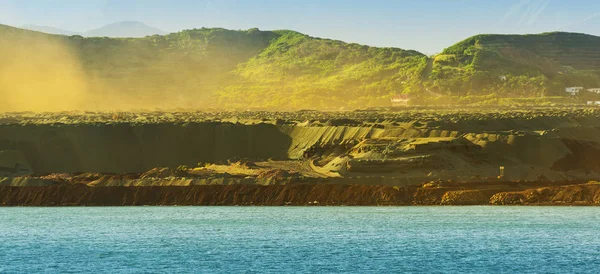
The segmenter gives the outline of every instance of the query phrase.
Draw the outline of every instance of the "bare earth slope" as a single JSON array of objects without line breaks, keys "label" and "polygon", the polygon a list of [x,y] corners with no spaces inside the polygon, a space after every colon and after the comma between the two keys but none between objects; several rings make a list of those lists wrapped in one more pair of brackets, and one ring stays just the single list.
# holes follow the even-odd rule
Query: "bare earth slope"
[{"label": "bare earth slope", "polygon": [[0,201],[7,205],[87,205],[190,204],[309,204],[446,204],[595,204],[599,202],[596,181],[600,176],[600,110],[593,108],[524,108],[499,110],[473,109],[408,109],[401,111],[305,112],[145,113],[7,113],[0,117]]}]

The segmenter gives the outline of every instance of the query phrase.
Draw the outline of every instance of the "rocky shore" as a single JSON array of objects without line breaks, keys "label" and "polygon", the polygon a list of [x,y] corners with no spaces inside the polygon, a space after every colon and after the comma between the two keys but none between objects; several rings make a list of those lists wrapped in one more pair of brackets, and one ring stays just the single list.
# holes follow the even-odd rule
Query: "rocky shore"
[{"label": "rocky shore", "polygon": [[264,186],[258,185],[212,185],[180,187],[176,186],[132,187],[91,187],[84,185],[67,185],[27,187],[0,187],[0,205],[5,206],[106,206],[181,205],[260,206],[368,206],[449,205],[600,205],[600,184],[593,182],[578,184],[574,182],[566,182],[554,183],[550,186],[536,187],[548,184],[544,182],[499,182],[493,184],[473,185],[435,186],[427,185],[401,187],[374,185],[311,184],[275,185]]}]

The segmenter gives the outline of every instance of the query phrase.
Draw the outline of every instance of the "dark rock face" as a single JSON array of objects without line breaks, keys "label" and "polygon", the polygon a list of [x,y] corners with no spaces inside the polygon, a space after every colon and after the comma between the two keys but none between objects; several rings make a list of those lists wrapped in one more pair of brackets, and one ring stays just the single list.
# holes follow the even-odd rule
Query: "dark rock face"
[{"label": "dark rock face", "polygon": [[47,187],[0,187],[0,205],[7,206],[128,206],[153,205],[268,205],[272,206],[295,205],[403,205],[410,204],[412,197],[410,192],[405,189],[396,189],[392,187],[380,186],[336,185],[316,185],[307,185],[263,186],[253,185],[223,185],[180,187],[89,187],[82,185]]},{"label": "dark rock face", "polygon": [[517,192],[503,192],[493,195],[490,199],[489,203],[495,205],[533,205],[537,204],[558,205],[600,205],[600,185],[596,183],[590,183],[586,184],[546,187],[534,189],[529,189]]},{"label": "dark rock face", "polygon": [[425,188],[413,186],[397,187],[370,185],[320,184],[299,184],[262,186],[258,185],[211,185],[182,187],[172,186],[148,187],[89,187],[81,184],[32,187],[0,187],[0,206],[130,206],[153,205],[233,205],[294,206],[314,205],[323,206],[349,205],[360,206],[413,205],[600,205],[600,185],[592,183],[588,184],[562,185],[513,191],[518,188],[535,187],[539,181],[510,186],[499,184],[487,185],[488,188],[471,189],[475,184],[435,188]]}]

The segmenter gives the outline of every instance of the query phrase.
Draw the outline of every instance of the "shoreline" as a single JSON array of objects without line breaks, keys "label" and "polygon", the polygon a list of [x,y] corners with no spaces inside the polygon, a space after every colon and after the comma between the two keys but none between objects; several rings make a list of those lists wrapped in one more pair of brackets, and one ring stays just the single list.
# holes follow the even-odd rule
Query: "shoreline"
[{"label": "shoreline", "polygon": [[600,184],[594,183],[572,184],[559,184],[542,187],[523,182],[515,186],[490,185],[486,188],[442,187],[411,186],[399,187],[375,185],[297,184],[263,186],[259,185],[215,185],[193,186],[91,187],[83,185],[35,186],[16,187],[12,186],[0,186],[0,207],[35,206],[47,207],[62,206],[455,206],[478,205],[572,206],[600,206]]},{"label": "shoreline", "polygon": [[8,113],[0,116],[0,205],[13,206],[223,205],[305,206],[352,205],[590,205],[600,204],[600,142],[600,110],[596,108],[549,108],[503,111],[490,109],[468,110],[443,110],[381,111],[334,113],[306,111],[299,112],[155,113]]}]

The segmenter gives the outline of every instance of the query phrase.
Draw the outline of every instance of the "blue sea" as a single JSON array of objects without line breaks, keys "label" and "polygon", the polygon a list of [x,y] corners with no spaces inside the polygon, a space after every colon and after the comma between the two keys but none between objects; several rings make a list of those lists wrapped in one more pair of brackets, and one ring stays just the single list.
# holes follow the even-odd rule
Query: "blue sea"
[{"label": "blue sea", "polygon": [[0,273],[69,273],[326,273],[391,273],[408,272],[431,273],[515,273],[598,273],[600,269],[600,208],[588,207],[72,207],[68,208],[0,208]]}]

